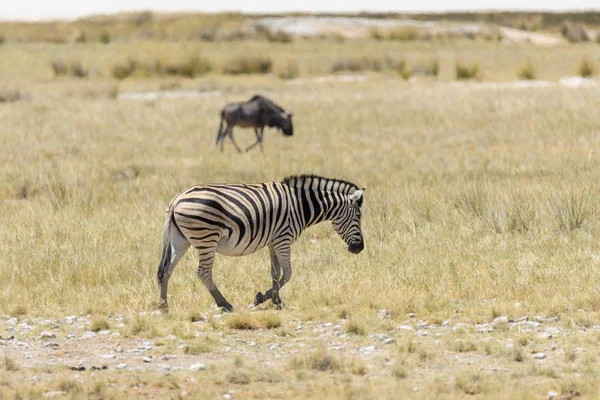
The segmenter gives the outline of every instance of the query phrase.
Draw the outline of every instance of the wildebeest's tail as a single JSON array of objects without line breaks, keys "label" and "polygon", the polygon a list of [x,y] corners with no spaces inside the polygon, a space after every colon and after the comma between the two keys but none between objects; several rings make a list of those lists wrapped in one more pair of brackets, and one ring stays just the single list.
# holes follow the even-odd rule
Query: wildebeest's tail
[{"label": "wildebeest's tail", "polygon": [[171,225],[175,223],[173,218],[174,214],[174,210],[173,203],[171,203],[166,213],[164,226],[163,229],[163,246],[162,253],[158,268],[157,276],[159,285],[164,277],[167,268],[171,261],[172,255],[172,249],[170,237],[170,233]]},{"label": "wildebeest's tail", "polygon": [[223,138],[224,134],[224,116],[222,111],[221,115],[221,119],[220,122],[219,129],[216,140],[216,145],[218,145]]}]

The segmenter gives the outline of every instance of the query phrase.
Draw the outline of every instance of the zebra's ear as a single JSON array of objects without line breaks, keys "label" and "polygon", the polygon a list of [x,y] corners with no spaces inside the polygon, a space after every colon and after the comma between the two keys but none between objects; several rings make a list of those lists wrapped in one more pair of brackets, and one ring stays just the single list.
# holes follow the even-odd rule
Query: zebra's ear
[{"label": "zebra's ear", "polygon": [[356,203],[361,199],[364,192],[365,188],[354,191],[349,197],[350,197],[351,204],[355,204]]}]

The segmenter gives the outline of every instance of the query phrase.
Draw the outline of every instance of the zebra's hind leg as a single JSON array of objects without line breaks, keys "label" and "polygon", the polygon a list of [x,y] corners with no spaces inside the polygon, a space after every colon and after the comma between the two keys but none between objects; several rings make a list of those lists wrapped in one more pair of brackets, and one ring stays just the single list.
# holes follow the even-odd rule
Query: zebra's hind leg
[{"label": "zebra's hind leg", "polygon": [[215,249],[210,250],[208,254],[204,248],[200,253],[200,260],[197,274],[215,301],[218,307],[222,307],[224,312],[233,312],[233,307],[224,297],[213,282],[212,273],[212,269],[214,261]]},{"label": "zebra's hind leg", "polygon": [[168,312],[167,292],[169,279],[174,269],[191,244],[186,239],[179,230],[169,218],[168,224],[166,228],[169,231],[165,232],[164,242],[163,257],[162,257],[158,272],[158,279],[160,292],[160,296],[158,306],[163,312]]}]

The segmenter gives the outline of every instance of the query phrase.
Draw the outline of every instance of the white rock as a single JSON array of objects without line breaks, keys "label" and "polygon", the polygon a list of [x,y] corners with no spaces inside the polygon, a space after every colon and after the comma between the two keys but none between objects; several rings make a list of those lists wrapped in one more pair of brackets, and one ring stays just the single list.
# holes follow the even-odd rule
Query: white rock
[{"label": "white rock", "polygon": [[149,363],[153,360],[149,357],[143,357],[142,360],[145,363]]},{"label": "white rock", "polygon": [[195,363],[197,364],[192,364],[189,369],[193,371],[204,371],[206,368],[204,364],[200,363]]},{"label": "white rock", "polygon": [[499,316],[494,319],[492,323],[495,324],[501,324],[508,323],[508,317],[506,316]]},{"label": "white rock", "polygon": [[46,398],[52,398],[58,396],[65,396],[67,393],[63,391],[51,391],[43,394],[43,397]]},{"label": "white rock", "polygon": [[377,315],[378,319],[390,318],[390,312],[386,309],[382,309],[380,310],[379,310]]},{"label": "white rock", "polygon": [[121,363],[117,365],[116,368],[119,369],[124,369],[128,367],[128,364],[126,363]]},{"label": "white rock", "polygon": [[414,328],[412,326],[406,325],[399,325],[397,328],[397,330],[412,331]]},{"label": "white rock", "polygon": [[85,331],[81,336],[82,339],[90,339],[95,337],[96,335],[96,333],[91,331]]},{"label": "white rock", "polygon": [[533,358],[538,359],[544,359],[546,358],[546,354],[544,353],[533,353]]},{"label": "white rock", "polygon": [[367,346],[359,348],[359,352],[373,352],[377,350],[376,346]]},{"label": "white rock", "polygon": [[231,394],[227,393],[223,395],[223,398],[227,400],[230,400],[234,397]]},{"label": "white rock", "polygon": [[51,339],[56,338],[56,335],[54,333],[46,331],[44,331],[40,333],[39,336],[41,339]]},{"label": "white rock", "polygon": [[103,354],[99,356],[102,358],[105,359],[116,359],[116,355],[114,354]]},{"label": "white rock", "polygon": [[167,371],[171,370],[171,366],[167,364],[161,363],[162,364],[158,364],[157,367],[163,370]]},{"label": "white rock", "polygon": [[417,336],[428,336],[428,331],[424,330],[418,330],[416,333]]},{"label": "white rock", "polygon": [[558,396],[558,392],[554,391],[549,391],[548,394],[548,400],[552,400],[556,398]]},{"label": "white rock", "polygon": [[13,317],[9,319],[8,318],[7,323],[10,325],[16,325],[18,323],[18,319],[15,317]]},{"label": "white rock", "polygon": [[394,344],[396,343],[396,339],[392,338],[387,338],[383,340],[383,343],[386,344]]}]

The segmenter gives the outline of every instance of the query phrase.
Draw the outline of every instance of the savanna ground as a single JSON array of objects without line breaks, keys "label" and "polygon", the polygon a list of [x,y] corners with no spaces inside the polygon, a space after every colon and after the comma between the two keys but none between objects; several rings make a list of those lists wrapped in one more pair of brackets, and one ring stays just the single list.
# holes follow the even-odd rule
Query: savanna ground
[{"label": "savanna ground", "polygon": [[[550,47],[464,40],[398,42],[360,39],[352,40],[300,40],[289,43],[254,41],[194,43],[161,41],[62,44],[5,42],[0,48],[2,86],[20,95],[0,105],[1,164],[0,291],[0,398],[72,397],[119,398],[143,397],[172,398],[456,398],[473,395],[492,398],[596,398],[600,390],[597,364],[600,353],[600,214],[600,146],[600,93],[596,87],[568,88],[555,83],[560,77],[576,73],[582,59],[600,62],[600,47],[594,43]],[[217,182],[262,182],[300,173],[312,173],[345,179],[367,187],[363,216],[366,249],[357,257],[349,252],[327,223],[308,229],[293,247],[293,279],[281,292],[286,309],[247,309],[255,294],[271,284],[267,251],[240,258],[217,257],[214,280],[237,311],[222,316],[195,274],[196,258],[191,250],[177,267],[170,284],[170,314],[158,314],[156,276],[165,206],[178,191],[193,184]],[[227,102],[245,100],[257,91],[294,110],[295,135],[289,139],[268,130],[264,151],[237,154],[228,142],[222,155],[214,146],[220,108]],[[110,75],[114,64],[132,57],[151,60],[157,55],[175,58],[197,52],[210,59],[216,67],[198,77],[132,76],[119,81]],[[404,80],[395,69],[357,73],[360,79],[314,79],[329,73],[331,65],[342,57],[439,61],[439,75]],[[276,74],[225,76],[220,69],[242,51],[270,55],[276,69],[291,59],[297,63],[299,79],[283,80]],[[117,99],[117,93],[164,88],[204,90],[206,97],[145,101]],[[86,77],[54,76],[51,62],[57,58],[80,61],[92,72]],[[456,60],[479,65],[478,82],[454,82]],[[513,86],[522,65],[532,65],[545,86]],[[252,132],[237,129],[235,138],[247,145],[252,142]]]}]

